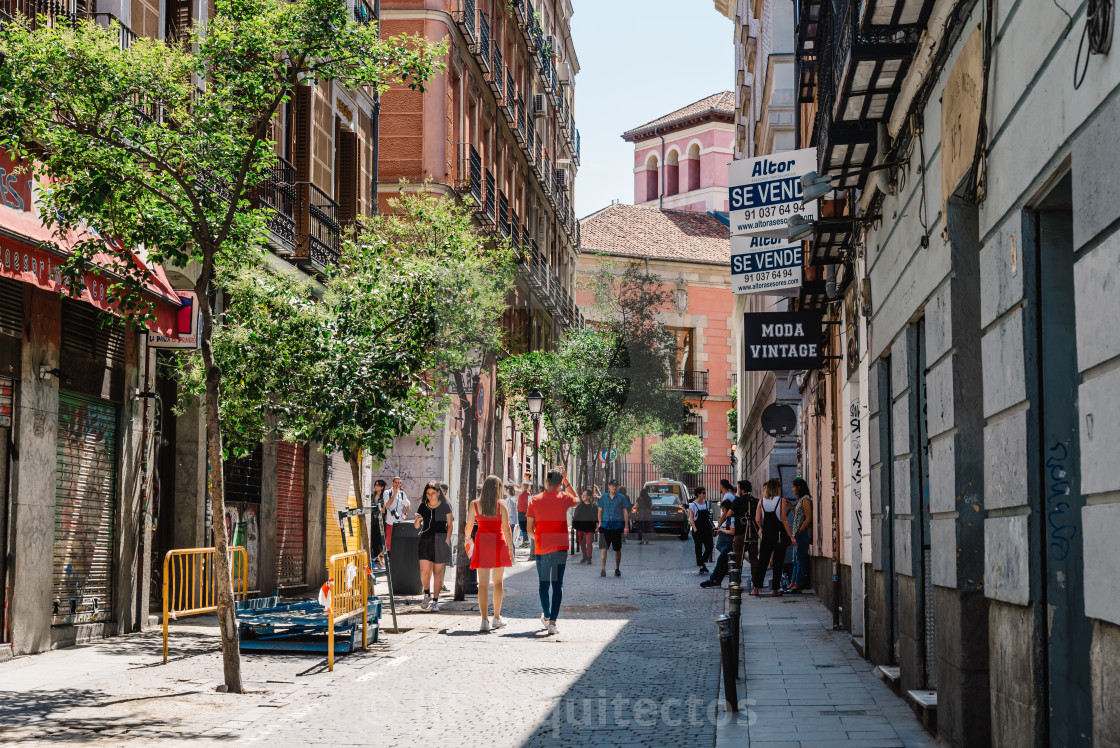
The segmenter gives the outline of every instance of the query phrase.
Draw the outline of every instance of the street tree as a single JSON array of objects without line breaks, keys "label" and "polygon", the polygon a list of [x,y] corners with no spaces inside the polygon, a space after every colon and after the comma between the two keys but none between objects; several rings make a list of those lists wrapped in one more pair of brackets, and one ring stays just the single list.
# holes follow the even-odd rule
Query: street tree
[{"label": "street tree", "polygon": [[29,162],[49,186],[41,200],[41,217],[71,254],[64,272],[76,292],[80,275],[110,265],[118,279],[108,279],[108,294],[124,315],[138,322],[152,315],[134,291],[152,272],[131,255],[141,247],[151,262],[182,267],[195,263],[202,318],[200,343],[205,379],[204,406],[213,513],[217,601],[226,690],[243,692],[224,515],[223,440],[218,406],[225,377],[216,363],[212,341],[218,287],[215,282],[221,267],[260,264],[267,211],[253,206],[252,193],[276,160],[275,144],[268,139],[269,124],[295,86],[334,81],[349,87],[382,90],[395,81],[420,90],[438,68],[443,49],[418,37],[379,37],[376,27],[353,22],[344,3],[333,0],[217,0],[207,22],[177,44],[142,38],[121,46],[119,29],[84,19],[73,24],[31,23],[24,18],[5,25],[0,45],[0,146]]},{"label": "street tree", "polygon": [[661,471],[671,473],[675,479],[680,479],[681,473],[696,473],[702,471],[704,458],[704,451],[701,439],[694,434],[678,434],[666,437],[649,447],[649,458],[651,463]]}]

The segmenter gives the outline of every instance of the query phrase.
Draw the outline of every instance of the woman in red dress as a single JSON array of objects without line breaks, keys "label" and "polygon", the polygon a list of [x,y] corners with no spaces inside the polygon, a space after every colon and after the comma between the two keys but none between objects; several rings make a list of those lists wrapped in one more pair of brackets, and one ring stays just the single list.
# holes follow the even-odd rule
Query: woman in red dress
[{"label": "woman in red dress", "polygon": [[[511,566],[514,552],[512,534],[509,524],[507,507],[501,500],[502,482],[499,477],[490,474],[484,482],[480,498],[470,503],[465,528],[466,535],[469,539],[477,522],[477,532],[474,536],[469,553],[471,560],[470,568],[477,570],[479,587],[478,595],[479,607],[482,619],[480,631],[485,632],[505,626],[505,622],[501,617],[504,568]],[[493,581],[493,623],[488,618],[489,599],[489,587]]]}]

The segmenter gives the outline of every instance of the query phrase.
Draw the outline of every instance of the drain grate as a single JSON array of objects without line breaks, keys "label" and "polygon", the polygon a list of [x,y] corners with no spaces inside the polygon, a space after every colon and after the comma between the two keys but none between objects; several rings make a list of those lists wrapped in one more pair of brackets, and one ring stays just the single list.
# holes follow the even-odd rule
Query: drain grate
[{"label": "drain grate", "polygon": [[522,668],[516,671],[518,673],[537,675],[570,675],[577,672],[570,669],[555,667],[533,667],[529,668]]}]

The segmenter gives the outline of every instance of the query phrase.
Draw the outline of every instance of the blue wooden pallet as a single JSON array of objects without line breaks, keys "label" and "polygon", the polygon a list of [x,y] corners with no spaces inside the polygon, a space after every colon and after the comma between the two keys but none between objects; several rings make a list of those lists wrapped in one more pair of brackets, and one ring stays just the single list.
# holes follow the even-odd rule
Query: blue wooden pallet
[{"label": "blue wooden pallet", "polygon": [[[325,609],[316,601],[308,601],[280,604],[277,598],[263,598],[237,603],[240,648],[244,650],[325,652],[329,642]],[[343,622],[335,624],[335,654],[351,653],[361,645],[361,617],[356,616]],[[367,603],[367,614],[369,621],[369,643],[377,642],[382,603],[375,598]]]}]

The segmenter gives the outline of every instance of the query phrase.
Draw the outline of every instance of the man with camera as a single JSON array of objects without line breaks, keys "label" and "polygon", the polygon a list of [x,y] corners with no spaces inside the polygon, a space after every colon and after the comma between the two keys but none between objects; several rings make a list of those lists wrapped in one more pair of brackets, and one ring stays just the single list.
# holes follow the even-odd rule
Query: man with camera
[{"label": "man with camera", "polygon": [[383,491],[382,498],[382,503],[384,511],[385,533],[385,549],[388,553],[391,549],[391,541],[394,524],[406,521],[412,505],[402,488],[403,482],[399,476],[393,478],[391,486]]}]

